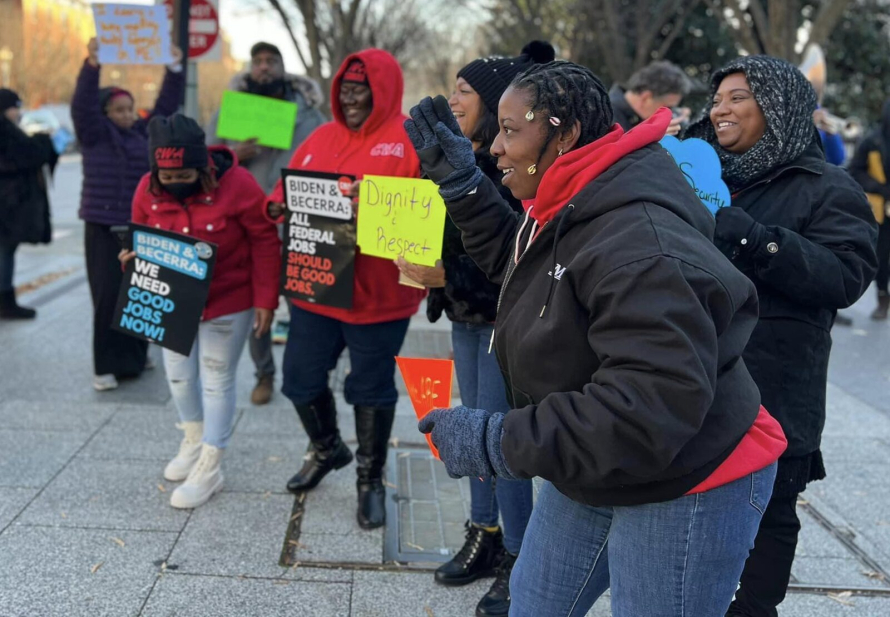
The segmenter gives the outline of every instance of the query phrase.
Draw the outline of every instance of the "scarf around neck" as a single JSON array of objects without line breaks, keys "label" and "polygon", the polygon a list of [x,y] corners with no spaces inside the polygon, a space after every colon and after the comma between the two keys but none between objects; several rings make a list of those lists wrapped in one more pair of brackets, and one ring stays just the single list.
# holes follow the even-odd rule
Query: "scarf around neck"
[{"label": "scarf around neck", "polygon": [[[721,161],[723,179],[732,193],[736,193],[778,168],[798,158],[818,134],[811,117],[817,106],[815,92],[806,77],[793,65],[781,59],[763,55],[755,55],[736,59],[714,73],[711,79],[710,98],[698,119],[687,129],[685,137],[702,138],[714,147]],[[722,80],[732,73],[744,73],[752,93],[765,118],[766,129],[762,138],[746,152],[739,154],[729,152],[720,146],[710,119],[711,102]]]}]

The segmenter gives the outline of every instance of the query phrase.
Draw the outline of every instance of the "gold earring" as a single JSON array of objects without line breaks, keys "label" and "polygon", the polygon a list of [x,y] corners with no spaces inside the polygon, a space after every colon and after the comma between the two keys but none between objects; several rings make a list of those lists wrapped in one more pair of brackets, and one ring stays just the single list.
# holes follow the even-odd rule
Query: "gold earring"
[{"label": "gold earring", "polygon": [[529,175],[534,175],[536,172],[536,164],[532,164],[532,165],[528,167],[527,171]]},{"label": "gold earring", "polygon": [[526,120],[530,122],[534,120],[535,115],[533,111],[529,110],[526,114],[525,116]]}]

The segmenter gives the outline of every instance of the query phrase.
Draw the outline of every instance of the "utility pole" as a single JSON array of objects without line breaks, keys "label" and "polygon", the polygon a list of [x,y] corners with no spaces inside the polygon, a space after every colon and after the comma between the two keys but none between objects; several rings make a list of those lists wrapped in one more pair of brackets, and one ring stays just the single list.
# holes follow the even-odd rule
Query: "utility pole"
[{"label": "utility pole", "polygon": [[198,116],[197,67],[196,63],[188,60],[189,54],[189,31],[191,0],[173,0],[173,30],[176,35],[177,44],[181,49],[183,54],[182,69],[186,84],[184,99],[181,103],[182,109],[184,114],[197,120]]}]

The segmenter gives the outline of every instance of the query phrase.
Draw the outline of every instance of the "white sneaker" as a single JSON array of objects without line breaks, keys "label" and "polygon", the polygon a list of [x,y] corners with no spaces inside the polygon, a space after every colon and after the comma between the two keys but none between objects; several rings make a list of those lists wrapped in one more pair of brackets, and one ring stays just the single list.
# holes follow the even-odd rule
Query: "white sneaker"
[{"label": "white sneaker", "polygon": [[106,391],[116,389],[118,388],[118,383],[115,376],[112,374],[106,374],[102,375],[95,375],[93,381],[93,386],[96,391]]},{"label": "white sneaker", "polygon": [[186,434],[181,442],[178,454],[168,464],[164,470],[164,479],[175,482],[185,480],[197,462],[201,452],[203,429],[203,422],[185,422],[175,425]]},{"label": "white sneaker", "polygon": [[183,484],[176,488],[171,495],[170,502],[172,507],[182,509],[196,508],[204,504],[217,492],[223,487],[223,477],[220,466],[223,450],[208,444],[204,443],[198,461]]}]

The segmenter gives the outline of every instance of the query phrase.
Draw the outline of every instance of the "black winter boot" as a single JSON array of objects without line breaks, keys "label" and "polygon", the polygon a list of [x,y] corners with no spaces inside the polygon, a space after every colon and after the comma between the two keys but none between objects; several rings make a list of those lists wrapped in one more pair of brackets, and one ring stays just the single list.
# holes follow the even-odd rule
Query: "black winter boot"
[{"label": "black winter boot", "polygon": [[476,608],[476,617],[508,617],[511,598],[509,584],[512,570],[518,555],[513,555],[505,550],[502,558],[496,569],[496,578],[491,588],[482,598]]},{"label": "black winter boot", "polygon": [[890,294],[885,291],[878,291],[878,305],[872,313],[870,318],[873,320],[886,320],[888,317],[888,310],[890,310]]},{"label": "black winter boot", "polygon": [[17,304],[15,292],[14,290],[4,292],[0,293],[0,319],[18,320],[23,319],[32,319],[36,317],[36,310],[29,308],[20,306]]},{"label": "black winter boot", "polygon": [[287,482],[287,489],[292,492],[306,491],[315,487],[330,472],[348,465],[353,459],[352,453],[342,441],[337,426],[336,409],[332,393],[328,390],[317,399],[306,405],[296,405],[296,410],[310,439],[304,464],[300,471]]},{"label": "black winter boot", "polygon": [[385,522],[385,500],[386,494],[382,479],[383,470],[386,460],[387,450],[396,408],[384,408],[355,405],[355,417],[358,446],[356,451],[358,504],[357,521],[362,529],[372,529],[383,526]]},{"label": "black winter boot", "polygon": [[452,560],[441,566],[435,571],[435,581],[441,584],[452,586],[460,586],[468,584],[480,578],[489,577],[495,574],[495,570],[504,552],[502,533],[500,529],[490,532],[481,527],[468,523],[464,524],[466,528],[466,540],[464,545]]}]

